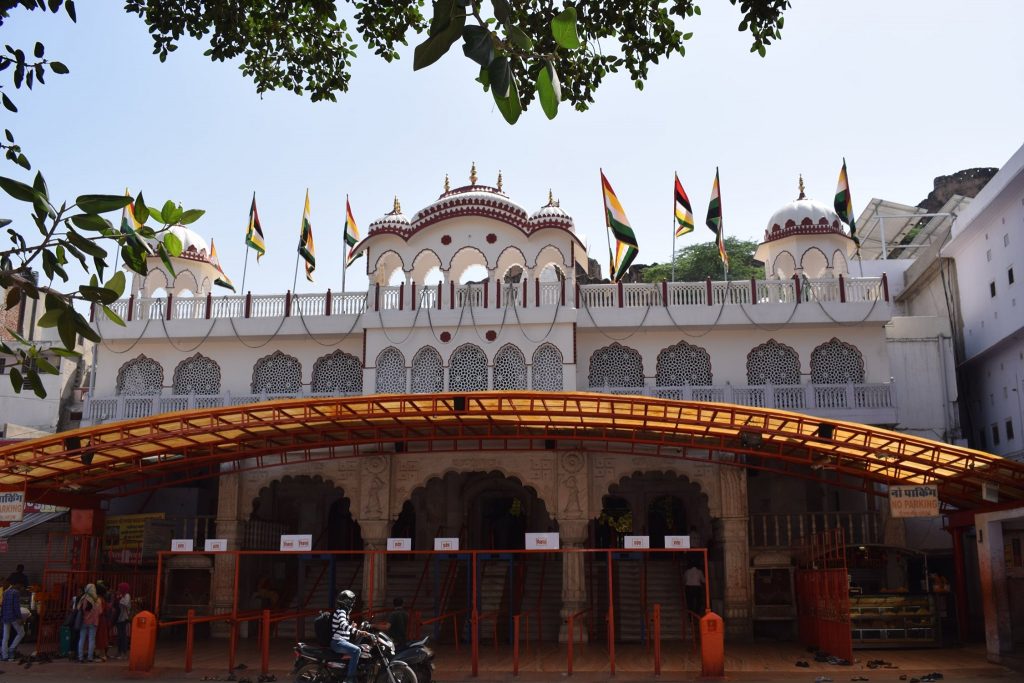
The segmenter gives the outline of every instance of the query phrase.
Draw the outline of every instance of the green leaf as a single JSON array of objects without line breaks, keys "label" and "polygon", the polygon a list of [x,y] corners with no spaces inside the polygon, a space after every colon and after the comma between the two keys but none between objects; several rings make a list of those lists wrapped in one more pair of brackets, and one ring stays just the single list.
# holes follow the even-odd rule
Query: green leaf
[{"label": "green leaf", "polygon": [[167,225],[177,224],[183,215],[184,213],[183,209],[169,200],[166,201],[161,210],[162,217]]},{"label": "green leaf", "polygon": [[58,369],[47,360],[41,356],[39,356],[35,359],[37,368],[46,374],[54,375],[58,374]]},{"label": "green leaf", "polygon": [[163,244],[170,256],[179,257],[181,254],[183,247],[182,243],[179,237],[173,233],[167,232],[163,238]]},{"label": "green leaf", "polygon": [[[164,224],[166,224],[161,212],[158,208],[154,207],[147,207],[149,217],[153,218],[157,222]],[[136,216],[138,220],[138,213]]]},{"label": "green leaf", "polygon": [[428,36],[432,37],[437,35],[444,31],[450,25],[455,6],[454,0],[436,0],[433,7],[433,13]]},{"label": "green leaf", "polygon": [[5,177],[0,177],[0,187],[12,197],[20,201],[29,202],[33,202],[36,195],[36,191],[28,185],[19,181]]},{"label": "green leaf", "polygon": [[57,61],[51,61],[49,63],[51,70],[55,73],[60,75],[64,75],[69,73],[68,67],[61,62]]},{"label": "green leaf", "polygon": [[114,291],[118,297],[122,296],[125,290],[126,284],[126,278],[123,271],[117,271],[104,286],[108,289]]},{"label": "green leaf", "polygon": [[150,211],[144,202],[143,193],[140,191],[134,203],[134,215],[137,222],[144,225],[150,216]]},{"label": "green leaf", "polygon": [[75,319],[71,310],[64,310],[60,318],[57,327],[60,338],[65,348],[71,350],[75,349],[77,333],[75,327]]},{"label": "green leaf", "polygon": [[110,221],[95,214],[76,214],[69,219],[77,228],[88,231],[95,231],[112,230],[113,226]]},{"label": "green leaf", "polygon": [[134,245],[126,243],[121,250],[121,256],[127,266],[134,272],[144,275],[148,273],[148,267],[146,261],[145,249],[138,245]]},{"label": "green leaf", "polygon": [[102,309],[109,319],[120,326],[125,327],[126,325],[123,319],[119,316],[112,310],[108,306],[104,305]]},{"label": "green leaf", "polygon": [[525,51],[532,51],[534,48],[534,42],[526,33],[516,26],[512,25],[508,27],[508,36],[513,45]]},{"label": "green leaf", "polygon": [[48,187],[41,173],[37,171],[33,184],[33,189],[44,197],[48,199]]},{"label": "green leaf", "polygon": [[559,81],[553,65],[550,61],[546,60],[538,75],[536,85],[537,93],[541,103],[542,108],[548,118],[553,119],[557,114],[558,105],[561,99],[561,90]]},{"label": "green leaf", "polygon": [[87,339],[96,343],[101,341],[100,337],[86,318],[73,309],[70,309],[72,314],[77,333]]},{"label": "green leaf", "polygon": [[498,21],[506,25],[511,19],[511,4],[506,0],[492,0],[492,4],[494,9],[494,14]]},{"label": "green leaf", "polygon": [[693,32],[686,32],[688,33],[684,33],[682,37],[684,41],[689,40],[693,37]]},{"label": "green leaf", "polygon": [[512,74],[508,59],[505,57],[497,57],[492,61],[488,67],[488,77],[495,99],[504,98],[508,96]]},{"label": "green leaf", "polygon": [[34,47],[34,56],[38,59],[43,58],[44,54],[44,48],[43,44],[37,41]]},{"label": "green leaf", "polygon": [[81,210],[87,213],[98,214],[118,210],[126,206],[131,202],[131,198],[127,196],[117,195],[81,195],[76,200],[76,204]]},{"label": "green leaf", "polygon": [[482,84],[485,92],[489,91],[490,85],[489,73],[486,67],[481,67],[479,74],[476,80],[477,82]]},{"label": "green leaf", "polygon": [[482,66],[487,66],[494,59],[494,49],[490,31],[486,28],[474,25],[464,27],[462,34],[464,42],[463,49],[465,56]]},{"label": "green leaf", "polygon": [[23,383],[22,374],[18,368],[11,368],[10,373],[10,381],[15,393],[20,393]]},{"label": "green leaf", "polygon": [[73,230],[69,230],[67,234],[68,241],[83,252],[91,256],[102,258],[106,256],[106,250],[97,243],[82,236]]},{"label": "green leaf", "polygon": [[92,302],[98,302],[107,305],[117,300],[120,296],[111,290],[101,287],[83,285],[79,287],[79,291],[86,300]]},{"label": "green leaf", "polygon": [[510,80],[509,89],[507,97],[497,97],[497,90],[494,91],[495,100],[498,108],[501,112],[506,121],[510,124],[515,124],[518,120],[522,112],[521,103],[516,82],[514,76]]},{"label": "green leaf", "polygon": [[[461,36],[466,20],[465,15],[459,14],[451,17],[448,24],[439,32],[431,36],[415,48],[413,66],[415,71],[429,66],[442,57]],[[435,12],[442,3],[440,1],[435,8]]]},{"label": "green leaf", "polygon": [[172,277],[176,277],[175,269],[169,257],[169,254],[164,244],[160,243],[157,247],[157,253],[165,267]]},{"label": "green leaf", "polygon": [[63,309],[49,309],[39,319],[37,322],[38,327],[49,328],[55,327],[57,326],[64,311]]},{"label": "green leaf", "polygon": [[17,113],[18,110],[11,99],[4,93],[0,93],[0,98],[2,98],[2,102],[4,107],[13,113]]},{"label": "green leaf", "polygon": [[195,209],[190,209],[183,212],[177,223],[181,225],[188,225],[194,222],[205,214],[205,210]]},{"label": "green leaf", "polygon": [[53,347],[49,349],[49,351],[59,356],[66,358],[73,359],[78,359],[83,355],[79,352],[69,350],[57,347]]},{"label": "green leaf", "polygon": [[558,46],[567,49],[577,49],[582,46],[577,33],[577,15],[575,7],[567,7],[551,21],[552,34]]},{"label": "green leaf", "polygon": [[41,399],[46,397],[47,395],[37,371],[33,369],[30,369],[27,374],[27,378],[26,383],[30,386],[37,397]]}]

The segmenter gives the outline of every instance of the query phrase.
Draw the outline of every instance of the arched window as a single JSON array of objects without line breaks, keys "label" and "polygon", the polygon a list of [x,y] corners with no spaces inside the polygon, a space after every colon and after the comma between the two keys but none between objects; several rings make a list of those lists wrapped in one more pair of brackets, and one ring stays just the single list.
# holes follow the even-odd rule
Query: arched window
[{"label": "arched window", "polygon": [[532,389],[540,391],[562,391],[564,386],[563,381],[563,358],[559,349],[551,343],[545,343],[536,349],[533,355],[531,371]]},{"label": "arched window", "polygon": [[337,350],[316,360],[313,367],[311,382],[311,390],[315,393],[344,394],[357,394],[362,393],[363,380],[362,375],[362,365],[359,359],[353,355]]},{"label": "arched window", "polygon": [[221,370],[217,362],[198,353],[179,363],[175,369],[173,379],[173,394],[178,395],[216,395],[221,393]]},{"label": "arched window", "polygon": [[117,375],[116,390],[118,395],[133,396],[143,396],[160,395],[162,387],[164,375],[161,364],[145,355],[141,355],[136,358],[122,365]]},{"label": "arched window", "polygon": [[493,389],[498,390],[527,390],[527,378],[525,358],[521,351],[512,344],[507,344],[497,351],[494,361],[494,374]]},{"label": "arched window", "polygon": [[254,365],[251,387],[251,394],[295,394],[300,393],[302,384],[301,379],[301,363],[294,357],[278,351],[261,359]]},{"label": "arched window", "polygon": [[682,341],[677,344],[664,349],[658,354],[656,382],[658,386],[710,386],[712,382],[712,373],[710,357],[708,352],[704,348]]},{"label": "arched window", "polygon": [[831,340],[816,347],[811,353],[811,381],[815,384],[841,384],[850,383],[859,384],[865,381],[864,361],[861,352],[854,346],[833,337]]},{"label": "arched window", "polygon": [[375,391],[380,394],[397,393],[403,393],[407,392],[406,369],[404,355],[394,347],[388,347],[381,351],[376,360],[376,374]]},{"label": "arched window", "polygon": [[472,344],[465,344],[453,351],[449,364],[449,391],[486,391],[488,387],[488,371],[486,354],[478,347]]},{"label": "arched window", "polygon": [[642,358],[639,352],[631,348],[614,342],[612,345],[599,349],[591,356],[588,379],[590,388],[611,387],[609,388],[636,388],[644,386],[644,378]]},{"label": "arched window", "polygon": [[800,363],[798,354],[794,349],[771,338],[770,340],[756,347],[748,354],[746,366],[747,370],[747,380],[749,385],[800,385]]},{"label": "arched window", "polygon": [[438,351],[434,348],[425,346],[415,353],[412,361],[411,382],[411,393],[438,393],[443,391],[444,381],[443,361]]}]

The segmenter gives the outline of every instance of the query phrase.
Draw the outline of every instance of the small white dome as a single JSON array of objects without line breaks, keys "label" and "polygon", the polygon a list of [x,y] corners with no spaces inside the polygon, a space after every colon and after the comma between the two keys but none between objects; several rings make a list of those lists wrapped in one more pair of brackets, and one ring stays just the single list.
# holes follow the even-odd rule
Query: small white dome
[{"label": "small white dome", "polygon": [[549,202],[533,213],[530,217],[529,222],[531,230],[534,230],[545,227],[559,227],[574,231],[574,225],[573,220],[560,206],[551,193],[549,193]]},{"label": "small white dome", "polygon": [[394,203],[393,210],[387,214],[372,221],[368,227],[368,234],[383,230],[406,232],[410,230],[410,221],[402,212],[400,204],[396,196]]},{"label": "small white dome", "polygon": [[[168,228],[166,232],[173,234],[180,240],[182,247],[181,258],[194,260],[208,261],[210,252],[209,245],[205,239],[187,226],[179,225],[173,225]],[[151,244],[155,245],[157,241],[162,241],[163,233],[161,233],[156,240],[151,240]]]},{"label": "small white dome", "polygon": [[838,215],[832,208],[821,202],[803,197],[785,205],[775,212],[769,220],[765,232],[765,242],[796,234],[816,234],[829,233],[844,234],[843,224]]}]

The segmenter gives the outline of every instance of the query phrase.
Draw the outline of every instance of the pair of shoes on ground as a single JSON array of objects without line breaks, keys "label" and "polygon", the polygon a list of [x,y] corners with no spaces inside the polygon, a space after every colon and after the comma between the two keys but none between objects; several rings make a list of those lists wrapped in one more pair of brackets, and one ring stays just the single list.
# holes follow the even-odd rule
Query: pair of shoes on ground
[{"label": "pair of shoes on ground", "polygon": [[824,675],[820,675],[815,678],[815,683],[830,683],[834,680],[832,678]]},{"label": "pair of shoes on ground", "polygon": [[934,683],[944,678],[942,674],[937,672],[932,672],[921,677],[920,679],[921,683]]},{"label": "pair of shoes on ground", "polygon": [[795,666],[803,668],[809,668],[809,664],[807,661],[803,660],[800,660],[796,661]]},{"label": "pair of shoes on ground", "polygon": [[861,682],[868,681],[869,679],[865,677],[861,676],[856,676],[849,679],[853,682]]}]

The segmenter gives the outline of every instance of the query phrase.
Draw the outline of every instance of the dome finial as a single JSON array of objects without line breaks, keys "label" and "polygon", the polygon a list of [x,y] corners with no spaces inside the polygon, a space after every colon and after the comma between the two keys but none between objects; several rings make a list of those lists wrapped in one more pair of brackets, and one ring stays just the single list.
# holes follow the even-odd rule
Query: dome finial
[{"label": "dome finial", "polygon": [[799,178],[798,185],[799,193],[798,200],[802,200],[806,199],[804,182],[801,174],[799,174]]},{"label": "dome finial", "polygon": [[559,207],[560,202],[556,201],[553,195],[553,191],[549,187],[549,193],[547,206],[546,204],[544,208],[551,207]]},{"label": "dome finial", "polygon": [[469,178],[472,185],[476,184],[478,179],[475,161],[472,164],[471,170]]},{"label": "dome finial", "polygon": [[401,214],[401,207],[400,202],[396,194],[394,200],[393,206],[393,210],[387,215],[397,215]]},{"label": "dome finial", "polygon": [[446,172],[444,182],[444,192],[446,193],[450,191],[450,182],[448,174]]},{"label": "dome finial", "polygon": [[497,178],[497,189],[500,193],[502,190],[503,182],[503,178],[501,170],[499,170]]}]

